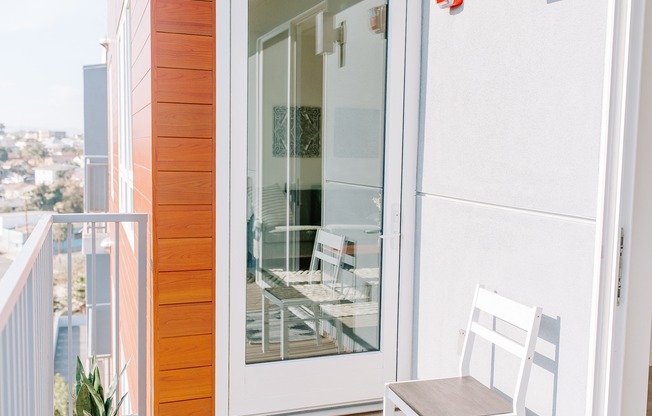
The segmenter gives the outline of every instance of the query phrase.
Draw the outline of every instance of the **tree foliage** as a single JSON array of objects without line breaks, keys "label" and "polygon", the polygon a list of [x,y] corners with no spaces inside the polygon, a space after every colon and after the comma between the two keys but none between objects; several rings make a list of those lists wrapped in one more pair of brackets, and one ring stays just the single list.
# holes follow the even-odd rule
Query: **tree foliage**
[{"label": "tree foliage", "polygon": [[61,213],[74,213],[83,212],[83,188],[78,183],[68,180],[62,179],[55,182],[51,185],[42,184],[37,186],[32,192],[30,196],[30,202],[31,206],[38,210],[55,211]]},{"label": "tree foliage", "polygon": [[39,185],[31,192],[29,201],[31,206],[32,206],[37,210],[43,210],[50,211],[54,210],[54,205],[62,199],[61,187],[57,185],[58,182],[52,185],[43,184]]},{"label": "tree foliage", "polygon": [[59,373],[54,375],[54,384],[53,388],[54,398],[54,416],[66,416],[69,414],[68,409],[68,398],[69,394],[68,390],[68,386],[64,379]]},{"label": "tree foliage", "polygon": [[34,141],[29,143],[23,148],[22,152],[22,156],[26,159],[42,159],[48,156],[49,154],[47,150],[43,144],[39,142]]},{"label": "tree foliage", "polygon": [[54,205],[54,210],[60,213],[76,213],[83,212],[84,207],[83,194],[83,189],[81,185],[73,181],[65,181],[61,190],[62,194],[62,199]]}]

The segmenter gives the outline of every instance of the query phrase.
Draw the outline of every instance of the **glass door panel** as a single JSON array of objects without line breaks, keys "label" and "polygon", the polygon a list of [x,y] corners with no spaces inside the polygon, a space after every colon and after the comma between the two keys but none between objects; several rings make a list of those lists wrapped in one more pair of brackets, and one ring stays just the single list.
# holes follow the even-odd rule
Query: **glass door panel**
[{"label": "glass door panel", "polygon": [[381,242],[383,210],[386,41],[384,26],[385,4],[382,0],[338,1],[249,0],[248,65],[247,248],[245,360],[247,364],[380,350]]}]

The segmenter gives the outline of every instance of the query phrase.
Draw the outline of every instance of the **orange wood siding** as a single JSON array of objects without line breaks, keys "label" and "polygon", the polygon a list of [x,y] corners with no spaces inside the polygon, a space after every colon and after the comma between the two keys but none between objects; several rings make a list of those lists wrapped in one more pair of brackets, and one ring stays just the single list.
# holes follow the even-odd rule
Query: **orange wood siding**
[{"label": "orange wood siding", "polygon": [[157,268],[158,271],[185,271],[208,270],[212,269],[212,249],[213,245],[212,238],[175,238],[171,239],[160,239],[157,241],[158,247],[158,253],[156,254]]},{"label": "orange wood siding", "polygon": [[212,211],[210,206],[204,205],[189,206],[177,205],[168,205],[158,207],[156,226],[159,238],[178,238],[201,237],[209,237],[213,236],[214,230],[214,226],[212,222]]},{"label": "orange wood siding", "polygon": [[213,415],[215,395],[214,384],[215,273],[214,269],[215,199],[215,76],[214,5],[212,1],[188,0],[157,0],[152,3],[152,127],[153,143],[151,156],[153,165],[154,305],[155,342],[154,347],[154,405],[158,415]]},{"label": "orange wood siding", "polygon": [[156,36],[156,45],[154,49],[158,67],[185,69],[212,70],[214,63],[214,46],[213,38],[209,36],[188,35],[173,33],[165,33],[159,32]]},{"label": "orange wood siding", "polygon": [[[135,211],[148,213],[148,314],[151,327],[148,336],[148,404],[150,415],[209,415],[214,413],[215,393],[215,335],[215,272],[214,268],[215,236],[215,10],[213,0],[131,0],[131,80],[134,200]],[[109,148],[111,163],[110,209],[115,212],[119,209],[118,118],[119,105],[116,37],[124,0],[108,0],[109,32],[112,37],[107,60],[110,77],[110,135],[113,139]],[[130,244],[122,232],[120,270],[129,283],[121,284],[123,346],[126,356],[136,355],[137,327],[133,317],[137,312],[136,260],[128,248]],[[130,385],[136,386],[134,361],[129,369]]]},{"label": "orange wood siding", "polygon": [[201,271],[179,272],[158,272],[159,301],[159,305],[206,302],[211,302],[213,297],[213,277],[210,270],[205,270]]},{"label": "orange wood siding", "polygon": [[156,125],[158,132],[158,136],[167,137],[183,137],[206,138],[213,138],[214,134],[214,113],[212,105],[196,104],[164,103],[157,103],[157,114],[155,118]]},{"label": "orange wood siding", "polygon": [[158,416],[176,416],[180,415],[189,416],[203,416],[213,414],[213,403],[211,399],[198,399],[196,400],[178,401],[161,404],[158,409]]},{"label": "orange wood siding", "polygon": [[[156,377],[155,382],[157,386],[157,392],[161,403],[187,400],[191,399],[206,398],[212,396],[212,378],[213,374],[211,366],[200,367],[170,370],[159,372]],[[206,383],[206,380],[211,380],[211,383]],[[179,413],[176,415],[184,415],[184,413]]]},{"label": "orange wood siding", "polygon": [[205,2],[190,0],[159,0],[157,8],[158,15],[157,20],[157,30],[161,32],[169,32],[183,34],[191,34],[209,36],[213,36],[213,11],[211,2]]},{"label": "orange wood siding", "polygon": [[159,176],[157,186],[157,192],[160,205],[211,205],[213,199],[212,195],[213,191],[211,185],[213,181],[213,173],[207,172],[159,171]]},{"label": "orange wood siding", "polygon": [[205,334],[204,335],[184,336],[179,336],[167,338],[162,338],[159,342],[159,365],[161,370],[169,370],[181,368],[186,368],[210,366],[213,360],[212,353],[212,334]]},{"label": "orange wood siding", "polygon": [[193,169],[197,169],[201,171],[210,171],[213,162],[212,151],[212,140],[189,138],[160,137],[158,140],[157,151],[157,164],[159,169],[164,169],[168,171],[187,171]]}]

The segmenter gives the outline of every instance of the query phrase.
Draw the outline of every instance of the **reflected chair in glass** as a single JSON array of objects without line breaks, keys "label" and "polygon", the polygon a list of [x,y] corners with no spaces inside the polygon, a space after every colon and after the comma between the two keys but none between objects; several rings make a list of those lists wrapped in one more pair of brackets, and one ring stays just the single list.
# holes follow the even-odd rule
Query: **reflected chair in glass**
[{"label": "reflected chair in glass", "polygon": [[322,270],[319,264],[327,264],[328,272],[333,276],[338,277],[344,255],[345,241],[345,237],[331,233],[322,229],[318,229],[316,234],[310,264],[308,270],[301,270],[289,271],[277,269],[268,270],[264,278],[264,287],[271,287],[280,285],[285,286],[289,286],[297,284],[310,284],[322,282]]},{"label": "reflected chair in glass", "polygon": [[[319,305],[361,298],[360,294],[353,288],[348,288],[341,284],[339,277],[346,237],[333,234],[323,230],[319,230],[316,238],[310,270],[312,274],[307,275],[307,280],[304,284],[282,285],[263,288],[263,350],[267,352],[269,345],[269,314],[270,302],[280,308],[280,349],[281,359],[288,359],[288,328],[293,316],[299,320],[313,322],[316,341],[319,345],[321,336],[320,323],[321,317]],[[319,278],[319,283],[310,283],[310,281]]]},{"label": "reflected chair in glass", "polygon": [[[406,415],[453,415],[462,416],[499,415],[526,416],[525,398],[542,312],[540,307],[526,306],[477,286],[470,319],[467,328],[460,365],[459,377],[387,383],[385,387],[384,404],[384,415],[394,415],[396,406]],[[495,390],[489,388],[470,375],[471,354],[476,336],[482,338],[491,344],[517,357],[519,361],[516,384],[511,404]],[[503,321],[518,329],[520,334],[516,335],[514,329],[507,335],[496,330],[481,324],[479,320],[481,313],[493,317],[492,322]]]}]

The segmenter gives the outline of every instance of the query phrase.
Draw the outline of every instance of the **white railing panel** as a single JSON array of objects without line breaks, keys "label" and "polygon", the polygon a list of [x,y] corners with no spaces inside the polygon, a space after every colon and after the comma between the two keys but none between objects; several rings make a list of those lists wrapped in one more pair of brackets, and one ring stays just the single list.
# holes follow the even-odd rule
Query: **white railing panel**
[{"label": "white railing panel", "polygon": [[[93,281],[93,291],[97,292],[96,232],[105,232],[109,223],[113,223],[117,234],[121,222],[135,222],[139,232],[138,259],[138,337],[137,356],[132,359],[132,365],[137,365],[138,383],[132,391],[138,394],[138,416],[146,416],[146,367],[147,361],[146,338],[147,331],[146,306],[146,230],[147,216],[143,214],[56,214],[44,216],[33,231],[21,252],[0,281],[0,416],[14,416],[53,415],[53,388],[55,340],[54,321],[53,306],[53,253],[52,229],[54,222],[67,224],[68,277],[67,304],[68,365],[67,372],[70,390],[74,387],[73,326],[72,303],[72,223],[91,224],[93,243],[92,247],[91,270],[87,270],[87,278]],[[111,343],[111,355],[104,357],[108,360],[106,367],[115,370],[121,368],[120,357],[116,352],[120,347],[117,309],[119,305],[119,274],[114,272],[112,285],[115,292],[110,303],[112,310],[111,328],[101,328],[113,334]],[[98,327],[93,324],[93,333],[86,336],[95,346]],[[114,245],[115,269],[120,265],[117,240]],[[99,307],[103,303],[96,303],[94,292],[91,308]],[[72,402],[69,400],[69,414],[72,415]],[[108,385],[111,378],[107,377],[102,380]]]}]

